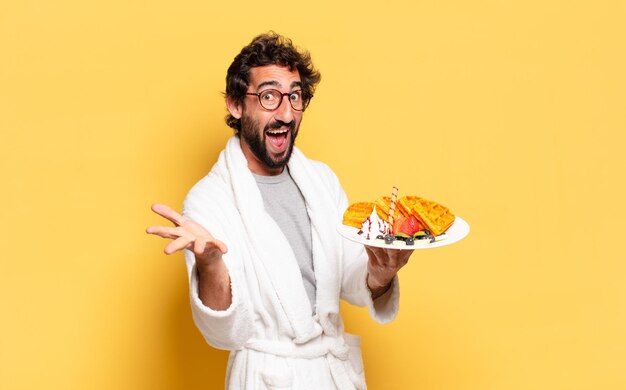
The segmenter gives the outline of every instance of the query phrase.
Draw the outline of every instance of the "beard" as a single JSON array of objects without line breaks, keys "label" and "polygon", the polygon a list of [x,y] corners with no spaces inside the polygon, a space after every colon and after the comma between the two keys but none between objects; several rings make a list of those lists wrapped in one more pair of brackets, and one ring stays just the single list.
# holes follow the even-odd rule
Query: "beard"
[{"label": "beard", "polygon": [[[286,166],[290,159],[298,132],[298,128],[293,120],[288,123],[277,120],[267,124],[260,133],[258,130],[259,126],[255,120],[244,115],[241,119],[241,125],[240,138],[245,141],[254,155],[265,165],[270,168],[280,168]],[[266,144],[266,132],[269,130],[282,128],[283,127],[289,128],[289,144],[286,150],[281,153],[272,155],[267,149]]]}]

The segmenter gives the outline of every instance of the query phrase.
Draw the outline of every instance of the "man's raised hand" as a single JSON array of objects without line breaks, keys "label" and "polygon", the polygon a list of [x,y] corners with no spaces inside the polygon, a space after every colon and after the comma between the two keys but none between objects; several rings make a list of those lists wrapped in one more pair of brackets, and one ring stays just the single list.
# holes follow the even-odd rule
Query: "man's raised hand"
[{"label": "man's raised hand", "polygon": [[198,266],[207,266],[211,262],[221,258],[221,255],[227,252],[227,246],[221,241],[216,239],[205,229],[197,223],[181,215],[168,206],[163,204],[153,204],[151,208],[155,213],[165,218],[173,223],[176,227],[158,226],[151,226],[146,229],[147,233],[174,240],[165,247],[164,252],[169,255],[174,253],[183,249],[190,249],[196,254],[197,264],[199,259],[203,264],[198,264]]}]

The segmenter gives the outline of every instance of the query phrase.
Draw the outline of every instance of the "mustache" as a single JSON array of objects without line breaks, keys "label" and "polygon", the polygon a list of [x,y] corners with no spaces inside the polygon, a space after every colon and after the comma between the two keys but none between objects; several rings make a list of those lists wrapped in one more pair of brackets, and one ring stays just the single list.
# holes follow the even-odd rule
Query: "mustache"
[{"label": "mustache", "polygon": [[270,130],[279,129],[283,127],[289,128],[292,132],[295,128],[295,121],[285,122],[279,120],[275,120],[267,125],[265,130]]}]

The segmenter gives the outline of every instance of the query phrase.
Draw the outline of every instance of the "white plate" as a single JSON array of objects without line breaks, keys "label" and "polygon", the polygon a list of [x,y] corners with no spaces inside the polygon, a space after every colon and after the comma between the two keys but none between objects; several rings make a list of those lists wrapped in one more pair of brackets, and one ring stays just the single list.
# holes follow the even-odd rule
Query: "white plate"
[{"label": "white plate", "polygon": [[437,241],[432,243],[428,240],[415,240],[413,246],[407,245],[402,241],[398,241],[394,244],[385,244],[383,240],[368,240],[363,236],[358,234],[359,229],[345,225],[338,226],[338,232],[345,238],[355,242],[374,247],[395,249],[406,250],[434,248],[449,245],[458,242],[468,235],[470,228],[467,222],[456,215],[455,220],[448,230],[440,236],[437,237]]}]

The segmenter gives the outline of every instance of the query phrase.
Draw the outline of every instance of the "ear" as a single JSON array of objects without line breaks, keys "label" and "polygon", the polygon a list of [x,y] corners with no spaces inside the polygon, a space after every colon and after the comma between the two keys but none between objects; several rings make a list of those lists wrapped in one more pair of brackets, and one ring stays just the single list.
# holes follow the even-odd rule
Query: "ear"
[{"label": "ear", "polygon": [[242,105],[234,102],[231,97],[226,97],[226,105],[228,110],[233,117],[237,119],[240,119],[242,115]]}]

